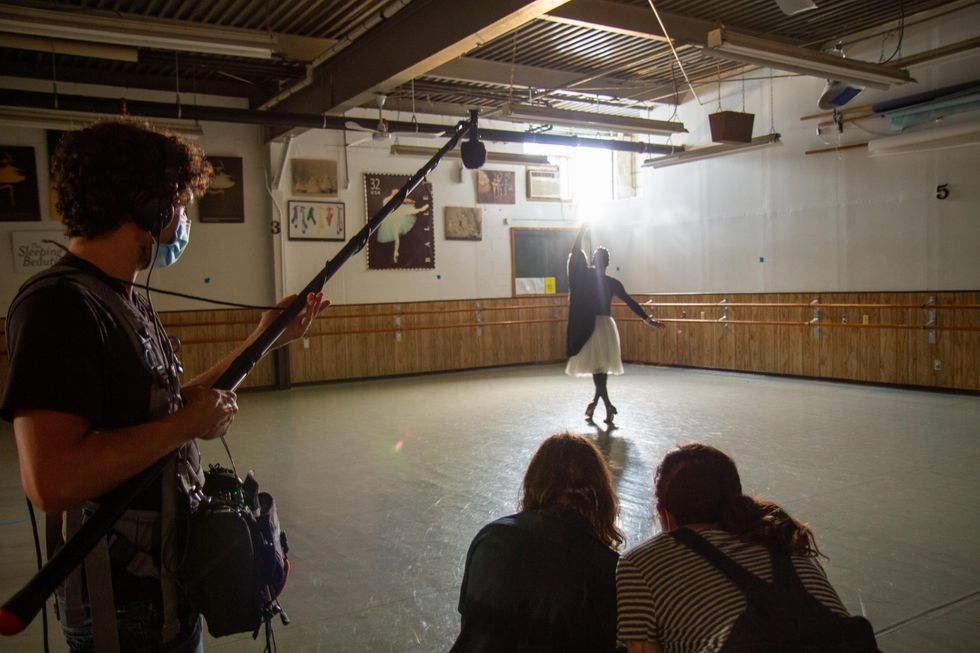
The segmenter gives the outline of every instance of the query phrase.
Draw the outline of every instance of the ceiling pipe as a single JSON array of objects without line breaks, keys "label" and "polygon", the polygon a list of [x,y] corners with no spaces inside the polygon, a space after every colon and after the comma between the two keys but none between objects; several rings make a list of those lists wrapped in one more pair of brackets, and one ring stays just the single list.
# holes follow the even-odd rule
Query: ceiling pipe
[{"label": "ceiling pipe", "polygon": [[[375,120],[319,115],[192,105],[176,105],[168,103],[14,90],[0,89],[0,105],[97,114],[93,120],[101,116],[118,116],[124,107],[128,115],[156,119],[204,121],[251,124],[287,128],[325,129],[343,131],[347,122],[353,122],[372,130],[378,126]],[[479,133],[483,140],[510,143],[531,143],[575,147],[585,147],[643,154],[670,154],[683,151],[683,146],[608,139],[600,139],[542,133],[517,132],[480,128]],[[416,131],[424,133],[442,133],[452,129],[451,125],[428,124],[407,122],[388,122],[390,131]]]}]

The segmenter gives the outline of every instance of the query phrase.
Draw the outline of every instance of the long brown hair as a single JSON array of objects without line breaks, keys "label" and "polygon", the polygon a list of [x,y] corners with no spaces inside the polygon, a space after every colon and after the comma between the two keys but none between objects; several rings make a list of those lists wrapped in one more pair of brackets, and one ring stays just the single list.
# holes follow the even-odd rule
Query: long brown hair
[{"label": "long brown hair", "polygon": [[610,547],[616,549],[624,542],[624,536],[615,523],[618,510],[618,504],[610,473],[601,453],[591,441],[583,437],[562,432],[545,440],[531,459],[524,478],[522,494],[518,509],[524,511],[540,508],[563,506],[572,510],[588,519],[597,537]]},{"label": "long brown hair", "polygon": [[696,443],[682,446],[669,452],[657,468],[655,483],[656,498],[660,507],[668,511],[679,526],[695,523],[718,523],[726,530],[740,537],[743,541],[760,543],[774,550],[800,555],[813,556],[821,555],[809,526],[794,519],[774,503],[743,494],[739,475],[734,462],[728,455],[709,445]]}]

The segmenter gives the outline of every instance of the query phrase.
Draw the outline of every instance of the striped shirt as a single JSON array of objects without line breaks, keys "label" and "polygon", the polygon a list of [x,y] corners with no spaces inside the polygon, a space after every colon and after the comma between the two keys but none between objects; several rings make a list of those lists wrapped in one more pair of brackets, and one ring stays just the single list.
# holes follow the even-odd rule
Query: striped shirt
[{"label": "striped shirt", "polygon": [[[652,538],[625,553],[620,559],[617,569],[618,641],[649,641],[659,643],[666,653],[712,653],[720,650],[735,622],[746,606],[743,594],[731,581],[697,553],[663,533]],[[771,556],[763,545],[742,543],[735,535],[719,530],[704,530],[699,534],[726,555],[764,581],[772,582]],[[812,557],[793,556],[794,567],[803,585],[811,595],[834,612],[846,616],[847,612],[818,562]]]}]

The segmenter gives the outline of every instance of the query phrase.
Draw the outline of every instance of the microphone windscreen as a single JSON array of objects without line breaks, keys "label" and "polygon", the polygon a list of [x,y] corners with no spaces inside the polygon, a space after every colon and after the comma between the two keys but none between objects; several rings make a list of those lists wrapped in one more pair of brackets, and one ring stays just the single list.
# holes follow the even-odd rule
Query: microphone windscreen
[{"label": "microphone windscreen", "polygon": [[461,156],[464,166],[468,169],[476,169],[482,167],[486,160],[486,148],[482,142],[474,140],[471,140],[461,143]]}]

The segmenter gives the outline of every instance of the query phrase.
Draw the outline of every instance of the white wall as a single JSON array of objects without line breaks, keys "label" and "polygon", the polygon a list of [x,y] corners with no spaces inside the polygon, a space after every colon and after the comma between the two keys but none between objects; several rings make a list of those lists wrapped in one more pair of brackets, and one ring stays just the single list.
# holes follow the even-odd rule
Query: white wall
[{"label": "white wall", "polygon": [[[778,78],[773,86],[774,126],[784,144],[759,151],[661,169],[643,168],[642,198],[610,206],[599,234],[623,267],[621,278],[635,292],[725,292],[951,290],[980,288],[980,146],[906,155],[870,158],[865,148],[806,156],[804,151],[837,144],[834,136],[817,137],[815,121],[800,122],[799,117],[819,112],[816,103],[825,82],[809,77]],[[980,56],[977,50],[957,57],[910,68],[918,82],[881,91],[867,89],[851,102],[852,106],[900,97],[977,78]],[[980,26],[980,8],[974,6],[929,24],[905,30],[903,53],[911,54],[975,36]],[[691,132],[684,140],[691,145],[710,144],[707,115],[718,110],[717,86],[698,89],[704,107],[692,101],[682,106],[677,114]],[[746,110],[755,114],[754,136],[770,132],[770,81],[746,82]],[[741,111],[742,85],[735,83],[723,86],[722,109]],[[879,38],[848,50],[852,56],[876,61],[882,48]],[[877,137],[849,125],[843,142],[858,142]],[[949,183],[950,198],[937,200],[936,186]],[[977,111],[950,120],[980,120]],[[770,73],[762,69],[746,76],[761,77]],[[885,45],[886,57],[894,47],[894,38]],[[883,123],[871,122],[869,129],[882,130]]]},{"label": "white wall", "polygon": [[[483,239],[479,241],[446,240],[444,236],[444,208],[448,206],[477,207],[475,172],[464,168],[458,159],[445,158],[428,178],[433,187],[433,209],[435,240],[435,270],[367,270],[366,250],[353,257],[326,286],[326,294],[334,303],[360,303],[503,297],[511,295],[510,226],[570,226],[576,209],[553,202],[530,202],[525,199],[525,166],[488,163],[486,169],[515,171],[515,204],[483,204]],[[289,158],[333,159],[338,161],[339,197],[324,200],[344,202],[346,215],[346,234],[349,239],[366,224],[364,173],[413,174],[426,162],[425,158],[389,155],[391,141],[373,142],[348,148],[350,187],[344,188],[344,157],[341,135],[336,132],[310,131],[293,140]],[[345,243],[291,241],[282,236],[285,287],[292,292],[302,288]],[[285,211],[288,199],[302,199],[289,194],[290,170],[287,166],[278,203]],[[407,139],[400,137],[401,143],[431,147],[443,144],[445,140]],[[519,151],[519,147],[489,143],[489,149],[496,151]],[[281,161],[282,146],[273,146],[271,156],[274,161]],[[499,127],[512,128],[502,122]]]},{"label": "white wall", "polygon": [[[980,146],[873,159],[863,150],[806,156],[803,151],[827,145],[815,132],[815,122],[800,122],[800,116],[813,113],[824,81],[806,77],[778,77],[772,85],[773,120],[770,115],[770,80],[746,82],[746,110],[755,114],[755,135],[767,133],[772,121],[784,144],[761,151],[640,173],[640,197],[586,206],[525,201],[525,167],[489,163],[488,168],[516,171],[516,205],[484,205],[483,241],[447,241],[444,237],[444,206],[476,206],[475,179],[457,160],[446,159],[430,176],[434,194],[435,270],[367,271],[365,253],[358,254],[327,284],[326,295],[335,303],[401,302],[510,296],[510,226],[570,226],[587,217],[596,221],[594,243],[610,247],[613,271],[632,292],[723,292],[948,290],[980,288],[980,196],[976,181],[980,168]],[[175,268],[154,274],[154,283],[166,288],[247,303],[269,303],[280,293],[300,290],[343,243],[290,241],[270,231],[289,198],[289,167],[274,202],[266,190],[266,172],[277,172],[283,145],[264,145],[259,127],[206,123],[199,142],[209,153],[244,157],[246,214],[244,224],[194,224],[189,251]],[[348,148],[350,185],[338,194],[346,209],[348,238],[364,225],[364,172],[413,173],[425,160],[388,155],[389,142]],[[975,78],[980,67],[977,51],[910,69],[918,83],[860,94],[853,105],[889,99]],[[905,32],[903,53],[914,53],[974,36],[980,23],[980,7],[975,6]],[[0,306],[5,308],[27,275],[12,273],[11,231],[51,228],[45,192],[42,196],[42,222],[29,223],[0,222]],[[345,176],[341,134],[314,129],[294,139],[288,158],[336,158],[341,182]],[[703,107],[691,101],[677,110],[690,133],[677,141],[699,146],[710,142],[706,115],[717,110],[717,91],[714,85],[699,89]],[[40,188],[47,188],[46,149],[42,130],[0,127],[0,144],[35,146]],[[741,110],[742,84],[723,87],[722,107]],[[849,50],[851,56],[877,60],[882,45],[878,39]],[[204,308],[196,302],[156,296],[157,306],[164,310]],[[935,199],[935,188],[948,183],[952,194],[945,200]],[[489,143],[490,149],[515,151],[519,147]],[[850,127],[845,137],[853,141],[865,136]],[[513,130],[513,124],[489,122],[486,126]],[[662,107],[651,117],[668,118],[671,110]],[[405,143],[432,146],[441,141],[420,140]],[[116,89],[103,89],[107,96],[125,95]],[[765,78],[765,70],[748,74]],[[25,80],[3,80],[13,86]]]},{"label": "white wall", "polygon": [[[192,218],[191,244],[177,265],[169,269],[153,271],[152,285],[171,290],[250,304],[267,304],[274,298],[272,253],[269,236],[270,207],[264,179],[268,156],[261,129],[257,126],[203,122],[203,135],[193,138],[209,154],[243,157],[245,220],[239,224],[202,224],[197,221],[197,207],[192,205],[188,211]],[[0,310],[4,314],[20,285],[31,276],[31,272],[14,272],[11,233],[18,231],[37,231],[63,230],[61,224],[50,219],[51,212],[47,191],[49,179],[47,143],[44,129],[0,125],[0,145],[34,146],[40,196],[41,222],[0,222]],[[174,102],[174,93],[146,92],[72,84],[59,84],[59,92],[66,94],[82,93],[106,96]],[[155,293],[154,304],[160,310],[201,309],[208,305]],[[49,91],[49,87],[24,79],[2,78],[5,87]],[[239,105],[227,98],[200,97],[199,102],[233,107]],[[182,101],[189,104],[196,100],[194,96],[184,95]]]}]

